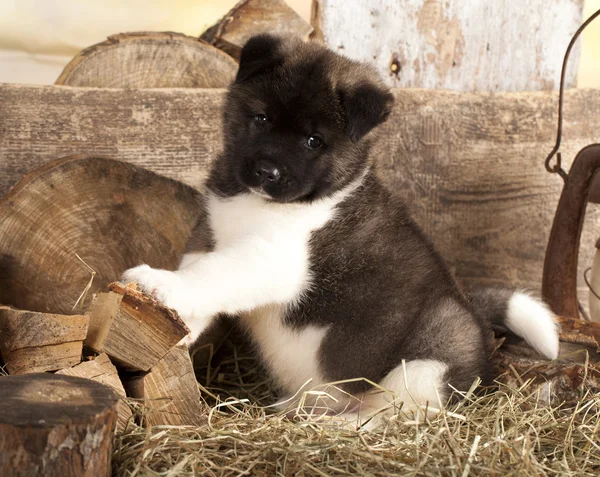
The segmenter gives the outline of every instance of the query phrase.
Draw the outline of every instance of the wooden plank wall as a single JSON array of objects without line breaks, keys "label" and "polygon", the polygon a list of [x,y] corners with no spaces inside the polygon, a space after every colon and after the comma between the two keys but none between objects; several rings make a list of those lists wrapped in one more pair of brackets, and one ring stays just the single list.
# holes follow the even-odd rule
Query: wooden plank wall
[{"label": "wooden plank wall", "polygon": [[[352,58],[374,64],[391,87],[408,87],[472,91],[526,91],[549,90],[558,88],[562,58],[571,37],[582,21],[583,0],[531,0],[524,2],[509,0],[479,1],[448,0],[313,0],[313,25],[318,35],[332,48]],[[575,86],[579,54],[579,45],[572,52],[567,78],[567,87]],[[392,62],[397,65],[394,73],[390,68]]]},{"label": "wooden plank wall", "polygon": [[[543,162],[554,141],[556,114],[556,95],[552,93],[459,93],[419,90],[395,90],[396,104],[390,119],[382,129],[382,138],[377,153],[379,171],[388,185],[407,199],[417,220],[433,240],[460,279],[468,285],[514,285],[539,289],[546,242],[562,184],[560,178],[545,171]],[[22,175],[49,160],[76,153],[99,155],[131,162],[200,188],[211,162],[218,153],[221,141],[221,108],[224,90],[186,89],[131,90],[74,88],[55,86],[0,85],[0,195],[6,193]],[[600,142],[600,90],[571,90],[566,93],[563,151],[567,168],[578,149],[592,142]],[[582,242],[582,266],[589,264],[600,226],[600,213],[590,208]]]}]

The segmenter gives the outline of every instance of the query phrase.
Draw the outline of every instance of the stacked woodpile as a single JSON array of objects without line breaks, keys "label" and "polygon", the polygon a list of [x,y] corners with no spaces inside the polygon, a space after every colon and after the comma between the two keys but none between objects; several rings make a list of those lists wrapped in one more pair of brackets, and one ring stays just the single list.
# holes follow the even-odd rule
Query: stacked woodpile
[{"label": "stacked woodpile", "polygon": [[[200,393],[187,347],[177,345],[189,331],[178,315],[132,287],[113,282],[126,268],[144,260],[165,268],[176,268],[186,242],[201,213],[198,191],[125,162],[77,156],[54,161],[27,175],[0,203],[0,252],[2,267],[2,304],[0,308],[0,354],[7,377],[0,377],[7,408],[0,415],[0,475],[110,475],[111,441],[115,429],[122,431],[135,419],[126,397],[135,399],[140,410],[138,424],[197,425],[204,421]],[[27,445],[31,439],[45,439],[46,445],[39,447]],[[74,451],[86,457],[82,460],[73,459]],[[19,407],[19,412],[11,415],[10,409]],[[161,204],[152,204],[159,195]]]},{"label": "stacked woodpile", "polygon": [[[203,237],[204,221],[201,194],[195,189],[132,164],[105,158],[113,144],[126,145],[136,157],[146,157],[159,141],[176,150],[179,125],[197,123],[163,88],[201,88],[204,92],[226,87],[235,77],[239,49],[253,31],[293,31],[306,37],[312,28],[280,0],[264,2],[241,2],[205,36],[206,41],[175,33],[142,32],[116,35],[77,54],[58,78],[56,91],[69,95],[87,90],[98,114],[85,112],[77,141],[48,141],[41,157],[12,162],[24,151],[3,140],[0,155],[0,194],[5,194],[22,172],[27,174],[0,202],[0,357],[5,373],[1,386],[9,394],[0,419],[0,475],[110,475],[111,437],[115,429],[122,432],[133,420],[142,425],[202,425],[206,416],[188,347],[177,344],[190,332],[175,312],[136,290],[135,285],[115,282],[124,270],[141,263],[165,269],[176,269],[193,230],[196,241]],[[201,160],[204,153],[214,157],[221,137],[199,127],[193,156],[164,161],[164,171],[185,169],[193,163],[206,175],[207,163]],[[197,363],[205,364],[230,330],[226,322],[219,322],[206,333],[204,346],[196,356]],[[172,109],[182,113],[182,123],[166,124],[165,134],[148,138],[135,131]],[[139,113],[121,115],[129,107],[123,97],[145,91],[164,98],[145,101]],[[70,156],[49,162],[52,145],[69,144],[70,153],[91,150],[91,154]],[[199,113],[212,115],[217,128],[220,116],[220,102],[208,102]],[[115,95],[104,105],[126,123],[111,122],[97,95]],[[50,121],[56,125],[73,124],[76,108],[63,98],[57,101],[68,109],[69,121]],[[2,125],[31,127],[32,121],[9,120]],[[121,136],[115,141],[104,136],[107,131],[115,131]],[[54,101],[47,98],[38,105],[44,111]],[[13,87],[17,96],[23,96],[19,86],[6,86],[5,92]],[[48,442],[42,446],[30,446],[31,439]],[[21,113],[29,109],[21,103],[13,112]],[[95,140],[100,140],[102,151],[92,150]],[[91,138],[84,130],[89,125],[95,132]]]}]

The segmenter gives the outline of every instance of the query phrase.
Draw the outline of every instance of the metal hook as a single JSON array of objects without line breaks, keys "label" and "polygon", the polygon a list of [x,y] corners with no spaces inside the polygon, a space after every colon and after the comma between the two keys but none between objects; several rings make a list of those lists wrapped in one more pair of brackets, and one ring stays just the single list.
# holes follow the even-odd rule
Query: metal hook
[{"label": "metal hook", "polygon": [[[546,159],[545,164],[546,170],[551,173],[558,173],[566,183],[567,178],[567,174],[561,166],[561,153],[558,151],[560,147],[562,134],[563,105],[564,89],[564,84],[566,72],[566,68],[571,50],[582,31],[597,17],[600,16],[600,10],[598,10],[587,19],[578,29],[573,36],[567,48],[562,65],[559,95],[558,122],[556,143],[553,149]],[[557,160],[555,165],[551,167],[550,163],[552,159],[556,154]]]}]

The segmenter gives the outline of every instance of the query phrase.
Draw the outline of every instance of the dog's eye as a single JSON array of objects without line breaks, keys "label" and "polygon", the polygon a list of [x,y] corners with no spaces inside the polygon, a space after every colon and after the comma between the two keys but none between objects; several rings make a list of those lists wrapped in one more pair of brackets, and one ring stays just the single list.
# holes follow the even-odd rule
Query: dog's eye
[{"label": "dog's eye", "polygon": [[308,147],[312,149],[316,149],[320,148],[323,144],[323,143],[322,139],[317,136],[313,135],[312,135],[308,138],[307,143],[306,143]]},{"label": "dog's eye", "polygon": [[258,114],[253,117],[254,122],[259,125],[265,125],[268,120],[268,118],[263,114]]}]

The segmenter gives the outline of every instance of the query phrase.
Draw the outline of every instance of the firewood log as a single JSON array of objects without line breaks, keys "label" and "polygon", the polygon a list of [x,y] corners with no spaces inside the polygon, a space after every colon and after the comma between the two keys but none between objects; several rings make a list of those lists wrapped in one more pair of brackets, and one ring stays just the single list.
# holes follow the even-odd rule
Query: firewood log
[{"label": "firewood log", "polygon": [[42,313],[20,310],[0,305],[0,353],[2,357],[7,371],[11,374],[23,374],[57,370],[77,364],[81,361],[82,351],[82,345],[87,333],[89,320],[87,316],[77,315],[65,315]]},{"label": "firewood log", "polygon": [[293,35],[308,38],[313,28],[282,0],[241,0],[216,24],[203,33],[200,38],[229,54],[235,59],[239,59],[242,47],[252,35],[262,33],[269,33]]},{"label": "firewood log", "polygon": [[200,425],[206,422],[206,408],[202,406],[200,393],[187,346],[175,346],[162,360],[160,360],[144,378],[144,402],[147,408],[147,412],[145,416],[145,422],[147,426],[162,425]]},{"label": "firewood log", "polygon": [[119,283],[111,283],[109,287],[111,292],[97,295],[88,312],[90,319],[90,328],[85,344],[97,353],[105,353],[119,365],[126,369],[133,370],[148,371],[161,359],[182,339],[189,333],[189,329],[174,311],[164,306],[152,298],[138,291],[132,286],[125,286]]},{"label": "firewood log", "polygon": [[88,286],[92,275],[91,268],[95,271],[88,295],[103,291],[128,268],[145,263],[157,268],[172,269],[178,267],[186,242],[202,211],[199,193],[189,187],[130,164],[103,158],[72,156],[45,165],[27,175],[0,203],[0,304],[12,305],[20,309],[54,313],[71,314],[85,307],[72,309]]},{"label": "firewood log", "polygon": [[197,39],[176,33],[166,32],[140,32],[113,35],[103,42],[85,49],[75,56],[66,67],[55,84],[83,87],[120,88],[162,88],[169,87],[192,88],[220,88],[228,86],[234,78],[237,70],[237,64],[232,58],[216,48]]},{"label": "firewood log", "polygon": [[499,382],[507,384],[512,387],[517,388],[530,381],[527,392],[535,393],[541,402],[555,405],[576,402],[587,392],[600,393],[600,324],[568,318],[560,318],[560,349],[558,358],[551,361],[544,358],[528,346],[518,340],[508,340],[502,344],[505,338],[501,338],[493,358],[494,371]]},{"label": "firewood log", "polygon": [[111,473],[112,442],[117,416],[116,410],[118,398],[112,389],[100,383],[78,377],[47,374],[30,374],[32,375],[0,377],[0,386],[2,397],[0,401],[0,475],[4,477],[109,477]]},{"label": "firewood log", "polygon": [[127,396],[118,374],[117,370],[106,354],[102,354],[89,361],[85,361],[73,367],[60,370],[55,374],[82,377],[110,386],[120,398],[117,407],[117,431],[123,431],[132,418],[132,411],[124,400]]}]

